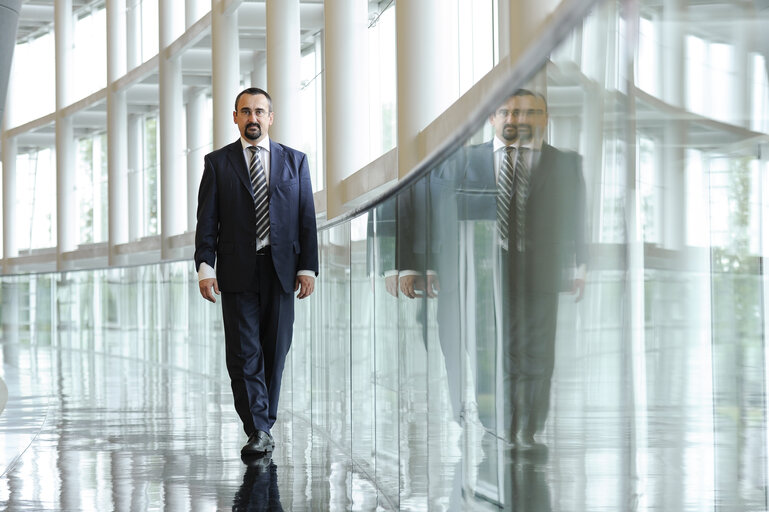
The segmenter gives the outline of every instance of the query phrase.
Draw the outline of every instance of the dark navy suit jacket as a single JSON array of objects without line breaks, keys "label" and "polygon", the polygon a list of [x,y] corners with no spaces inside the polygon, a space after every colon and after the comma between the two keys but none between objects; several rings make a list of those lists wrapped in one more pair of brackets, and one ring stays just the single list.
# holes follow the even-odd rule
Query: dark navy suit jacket
[{"label": "dark navy suit jacket", "polygon": [[[205,156],[204,170],[200,185],[198,201],[195,260],[196,271],[203,261],[216,270],[219,289],[223,292],[243,292],[252,283],[256,262],[256,216],[251,185],[240,139]],[[311,270],[317,274],[319,270],[316,221],[311,183],[306,154],[270,140],[270,174],[269,185],[270,243],[273,265],[284,292],[293,292],[297,270]]]},{"label": "dark navy suit jacket", "polygon": [[[458,274],[458,244],[457,221],[495,221],[497,185],[494,171],[493,146],[490,141],[459,150],[413,187],[408,198],[399,204],[399,218],[408,221],[399,223],[399,268],[419,270],[433,269],[442,274],[441,287],[452,286],[452,275]],[[527,286],[531,291],[556,292],[570,289],[575,267],[587,263],[587,247],[585,241],[585,187],[580,156],[573,152],[559,150],[547,144],[543,144],[537,165],[533,168],[526,208],[526,252]]]}]

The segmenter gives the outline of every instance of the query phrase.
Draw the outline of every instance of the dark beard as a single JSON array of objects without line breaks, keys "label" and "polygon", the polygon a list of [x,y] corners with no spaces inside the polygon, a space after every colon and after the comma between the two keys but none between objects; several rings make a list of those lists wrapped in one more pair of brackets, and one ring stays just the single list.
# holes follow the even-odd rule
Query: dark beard
[{"label": "dark beard", "polygon": [[[261,137],[262,133],[260,125],[257,124],[247,125],[244,134],[247,139],[252,140],[257,140]],[[251,136],[248,129],[252,127],[256,127],[256,131],[255,135]]]}]

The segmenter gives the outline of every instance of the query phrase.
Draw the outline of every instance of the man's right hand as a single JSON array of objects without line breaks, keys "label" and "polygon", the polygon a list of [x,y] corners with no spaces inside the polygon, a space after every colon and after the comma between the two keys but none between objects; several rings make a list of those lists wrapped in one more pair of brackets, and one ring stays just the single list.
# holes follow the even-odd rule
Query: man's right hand
[{"label": "man's right hand", "polygon": [[219,296],[220,292],[218,287],[218,283],[216,278],[207,278],[199,281],[199,286],[201,295],[207,300],[213,303],[216,303],[216,299],[214,293]]}]

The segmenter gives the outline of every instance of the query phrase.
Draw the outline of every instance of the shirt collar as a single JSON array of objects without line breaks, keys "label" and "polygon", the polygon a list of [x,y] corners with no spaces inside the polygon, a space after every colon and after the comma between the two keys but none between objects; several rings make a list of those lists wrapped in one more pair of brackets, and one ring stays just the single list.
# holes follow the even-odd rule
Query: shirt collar
[{"label": "shirt collar", "polygon": [[[540,151],[543,143],[542,141],[530,141],[528,144],[521,145],[517,142],[510,145],[517,149],[521,147],[532,150]],[[493,151],[495,152],[507,146],[501,139],[495,135],[493,139]]]},{"label": "shirt collar", "polygon": [[499,137],[495,135],[493,139],[493,151],[496,152],[501,149],[505,148],[507,146]]},{"label": "shirt collar", "polygon": [[[265,136],[257,145],[257,146],[269,152],[270,150],[270,141],[269,136]],[[244,151],[249,147],[254,145],[252,142],[245,139],[241,136],[240,140]]]}]

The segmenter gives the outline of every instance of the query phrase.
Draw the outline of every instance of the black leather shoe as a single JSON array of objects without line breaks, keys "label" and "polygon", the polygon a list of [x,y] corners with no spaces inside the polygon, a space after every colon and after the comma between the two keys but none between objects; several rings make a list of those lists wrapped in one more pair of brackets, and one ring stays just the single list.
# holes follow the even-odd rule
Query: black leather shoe
[{"label": "black leather shoe", "polygon": [[272,437],[268,432],[258,430],[250,436],[248,442],[243,447],[241,451],[241,455],[248,454],[263,454],[273,450],[274,446],[274,441]]},{"label": "black leather shoe", "polygon": [[544,444],[537,442],[534,438],[533,434],[527,433],[520,433],[516,436],[515,443],[515,447],[518,451],[523,452],[546,452],[548,448]]}]

